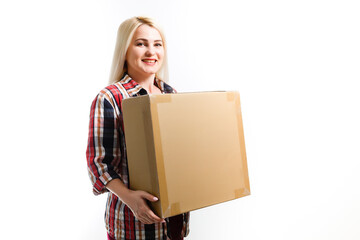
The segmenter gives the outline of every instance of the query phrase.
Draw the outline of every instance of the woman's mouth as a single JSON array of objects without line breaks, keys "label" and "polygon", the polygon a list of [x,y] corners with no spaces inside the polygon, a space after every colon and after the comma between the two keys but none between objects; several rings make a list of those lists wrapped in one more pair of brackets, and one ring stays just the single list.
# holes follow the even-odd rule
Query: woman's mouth
[{"label": "woman's mouth", "polygon": [[158,61],[155,59],[145,59],[141,60],[146,64],[149,65],[153,65]]},{"label": "woman's mouth", "polygon": [[144,59],[141,61],[150,63],[154,63],[158,60],[152,59]]}]

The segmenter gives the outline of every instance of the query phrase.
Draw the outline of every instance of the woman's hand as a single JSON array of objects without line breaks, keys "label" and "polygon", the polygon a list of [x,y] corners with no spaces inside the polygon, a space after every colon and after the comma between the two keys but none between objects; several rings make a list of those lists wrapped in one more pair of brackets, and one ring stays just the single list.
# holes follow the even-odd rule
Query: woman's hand
[{"label": "woman's hand", "polygon": [[144,191],[134,191],[129,189],[124,185],[120,179],[113,179],[106,185],[107,189],[108,189],[120,198],[131,210],[135,216],[140,221],[145,224],[150,224],[158,222],[165,222],[165,220],[160,218],[154,214],[147,204],[146,200],[153,202],[157,201],[158,199],[150,194]]},{"label": "woman's hand", "polygon": [[124,202],[132,211],[136,218],[145,224],[150,224],[158,222],[165,222],[165,220],[161,218],[154,214],[152,210],[149,207],[146,202],[146,200],[153,202],[158,201],[158,198],[157,198],[150,194],[144,191],[134,191],[130,190],[126,197],[125,196]]}]

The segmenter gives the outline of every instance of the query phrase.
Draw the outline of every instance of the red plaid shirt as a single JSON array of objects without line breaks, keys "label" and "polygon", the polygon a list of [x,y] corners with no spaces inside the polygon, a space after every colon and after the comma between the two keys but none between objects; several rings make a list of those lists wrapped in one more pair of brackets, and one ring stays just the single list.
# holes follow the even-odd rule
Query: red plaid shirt
[{"label": "red plaid shirt", "polygon": [[[132,212],[118,197],[107,190],[105,185],[112,180],[117,178],[121,179],[124,184],[129,188],[129,181],[125,140],[121,105],[122,99],[147,94],[146,90],[142,88],[139,84],[127,75],[120,81],[103,89],[96,97],[91,106],[89,130],[87,151],[86,152],[89,176],[93,185],[93,191],[95,196],[108,191],[108,195],[105,214],[105,222],[108,233],[116,239],[131,239],[146,240],[150,239],[167,240],[168,227],[166,223],[144,224],[134,217]],[[159,79],[155,78],[154,83],[163,93],[177,93],[174,89],[164,82]],[[189,213],[184,213],[183,233],[186,237],[189,232]]]}]

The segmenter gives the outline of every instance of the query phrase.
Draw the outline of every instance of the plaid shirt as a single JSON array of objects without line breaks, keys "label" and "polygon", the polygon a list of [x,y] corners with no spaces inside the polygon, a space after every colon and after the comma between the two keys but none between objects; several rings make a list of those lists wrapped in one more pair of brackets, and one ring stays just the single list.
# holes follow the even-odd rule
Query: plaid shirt
[{"label": "plaid shirt", "polygon": [[[91,106],[89,130],[87,151],[86,151],[88,171],[93,187],[93,191],[96,196],[107,191],[108,193],[105,215],[106,228],[110,236],[112,236],[116,239],[128,239],[147,240],[151,239],[166,240],[167,238],[168,227],[166,223],[144,224],[134,217],[132,212],[118,197],[107,190],[106,184],[112,180],[117,178],[121,179],[124,184],[129,188],[129,180],[126,149],[121,105],[122,99],[147,94],[146,90],[142,88],[139,84],[127,75],[120,81],[103,89],[96,97]],[[154,83],[160,89],[162,93],[177,93],[174,89],[164,82],[159,79],[155,78]],[[186,237],[189,232],[189,213],[184,213],[183,233]]]}]

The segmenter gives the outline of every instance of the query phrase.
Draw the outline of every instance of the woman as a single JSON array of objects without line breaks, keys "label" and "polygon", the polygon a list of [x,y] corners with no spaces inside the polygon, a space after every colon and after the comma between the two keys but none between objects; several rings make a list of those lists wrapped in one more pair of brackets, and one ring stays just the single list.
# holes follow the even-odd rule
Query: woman
[{"label": "woman", "polygon": [[176,93],[174,89],[166,83],[167,79],[167,64],[166,43],[162,30],[152,19],[144,17],[133,17],[123,22],[119,28],[110,77],[110,85],[101,91],[94,100],[91,107],[89,133],[87,152],[88,171],[93,185],[93,193],[97,195],[109,191],[106,208],[105,217],[108,239],[177,239],[181,239],[189,233],[189,213],[183,214],[166,219],[162,219],[155,215],[148,206],[146,201],[158,201],[156,197],[144,191],[134,191],[129,189],[129,182],[121,103],[122,99],[147,94],[153,94]]}]

